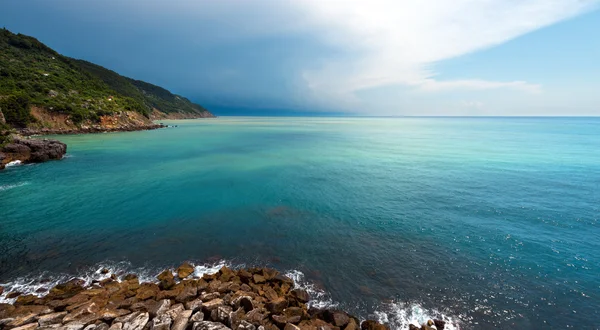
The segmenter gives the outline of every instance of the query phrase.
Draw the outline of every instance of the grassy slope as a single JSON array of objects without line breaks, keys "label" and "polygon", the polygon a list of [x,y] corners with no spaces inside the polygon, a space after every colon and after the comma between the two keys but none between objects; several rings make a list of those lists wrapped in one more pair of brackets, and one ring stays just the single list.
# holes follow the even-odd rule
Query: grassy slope
[{"label": "grassy slope", "polygon": [[119,111],[134,111],[148,117],[154,108],[166,113],[174,112],[196,114],[203,114],[206,110],[200,106],[157,86],[123,77],[112,71],[85,61],[71,59],[57,53],[34,38],[19,34],[14,34],[5,29],[0,29],[0,105],[8,122],[13,126],[27,126],[34,118],[26,116],[30,106],[42,107],[53,113],[67,114],[75,123],[85,120],[98,121],[100,116]]}]

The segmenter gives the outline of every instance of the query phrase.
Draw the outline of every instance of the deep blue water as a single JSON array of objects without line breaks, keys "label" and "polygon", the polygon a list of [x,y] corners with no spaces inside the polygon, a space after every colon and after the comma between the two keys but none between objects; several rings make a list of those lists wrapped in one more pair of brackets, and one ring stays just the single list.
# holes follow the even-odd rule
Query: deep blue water
[{"label": "deep blue water", "polygon": [[524,328],[599,328],[600,308],[600,118],[252,118],[228,117],[219,119],[170,122],[178,127],[153,131],[57,137],[68,144],[68,158],[54,162],[10,168],[0,174],[0,282],[11,286],[40,276],[79,275],[86,270],[123,261],[133,270],[142,267],[151,273],[188,259],[200,264],[224,261],[232,265],[269,265],[284,271],[298,270],[326,298],[363,318],[376,317],[399,329],[408,321],[443,315],[463,329]]}]

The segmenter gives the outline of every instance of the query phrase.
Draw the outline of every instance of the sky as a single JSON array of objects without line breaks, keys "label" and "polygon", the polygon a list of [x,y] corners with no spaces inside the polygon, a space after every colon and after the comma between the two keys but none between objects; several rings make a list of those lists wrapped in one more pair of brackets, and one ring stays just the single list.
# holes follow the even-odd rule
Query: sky
[{"label": "sky", "polygon": [[218,115],[336,114],[366,116],[600,116],[600,0],[250,0],[2,0],[0,24],[12,31],[33,36],[64,55],[94,62],[127,76],[157,84],[207,107]]}]

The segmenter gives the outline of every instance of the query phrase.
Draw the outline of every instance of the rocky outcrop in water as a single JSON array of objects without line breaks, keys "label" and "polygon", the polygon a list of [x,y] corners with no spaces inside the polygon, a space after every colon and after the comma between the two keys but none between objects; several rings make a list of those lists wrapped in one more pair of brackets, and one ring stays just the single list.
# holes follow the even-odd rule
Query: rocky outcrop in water
[{"label": "rocky outcrop in water", "polygon": [[0,148],[0,170],[5,168],[6,164],[16,161],[19,161],[23,163],[38,163],[50,160],[55,160],[62,159],[66,152],[67,147],[66,144],[56,140],[42,139],[27,139],[15,138],[11,142]]},{"label": "rocky outcrop in water", "polygon": [[118,280],[116,276],[94,283],[86,288],[82,280],[74,279],[51,289],[45,296],[19,295],[13,304],[0,304],[0,329],[24,330],[43,329],[92,330],[360,330],[390,330],[387,326],[372,320],[361,322],[355,317],[339,310],[309,308],[307,304],[310,300],[308,293],[295,287],[292,280],[273,269],[257,268],[234,270],[224,267],[216,274],[206,274],[199,279],[189,279],[194,269],[188,263],[177,269],[175,276],[170,269],[160,274],[156,283],[140,283],[137,275],[129,274]]}]

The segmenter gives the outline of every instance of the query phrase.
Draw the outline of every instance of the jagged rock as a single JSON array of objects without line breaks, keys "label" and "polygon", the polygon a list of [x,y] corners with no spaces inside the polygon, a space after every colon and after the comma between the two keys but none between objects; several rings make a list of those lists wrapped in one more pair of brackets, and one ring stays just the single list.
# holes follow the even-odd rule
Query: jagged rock
[{"label": "jagged rock", "polygon": [[12,292],[7,293],[6,298],[8,299],[12,299],[17,297],[21,295],[23,293],[18,291],[14,291]]},{"label": "jagged rock", "polygon": [[218,292],[215,292],[211,293],[203,293],[200,295],[200,299],[204,302],[210,301],[216,299],[220,297],[220,295]]},{"label": "jagged rock", "polygon": [[235,312],[230,313],[230,327],[235,330],[245,318],[246,314],[243,308],[239,307]]},{"label": "jagged rock", "polygon": [[151,322],[150,329],[151,330],[170,330],[170,327],[172,322],[171,318],[167,315],[165,313],[161,315],[153,318]]},{"label": "jagged rock", "polygon": [[229,282],[235,275],[235,274],[231,269],[226,266],[223,266],[219,271],[219,280],[222,282]]},{"label": "jagged rock", "polygon": [[347,326],[343,329],[346,330],[359,330],[360,328],[356,320],[352,318],[350,318],[350,319]]},{"label": "jagged rock", "polygon": [[67,148],[66,144],[56,140],[40,139],[21,139],[15,138],[12,142],[3,147],[0,151],[5,155],[0,165],[0,169],[4,168],[5,164],[12,161],[19,160],[25,163],[37,163],[52,160],[61,159],[66,152]]},{"label": "jagged rock", "polygon": [[202,305],[203,303],[201,299],[197,299],[195,300],[189,301],[185,303],[185,308],[189,310],[192,310],[192,312],[195,312],[202,309]]},{"label": "jagged rock", "polygon": [[22,295],[18,297],[17,298],[14,304],[15,306],[24,305],[29,305],[34,303],[38,298],[37,296],[30,294],[28,295]]},{"label": "jagged rock", "polygon": [[188,276],[194,272],[194,268],[190,263],[186,262],[185,262],[177,268],[177,276],[181,279],[187,278]]},{"label": "jagged rock", "polygon": [[420,330],[420,327],[418,327],[413,324],[409,324],[409,330]]},{"label": "jagged rock", "polygon": [[200,322],[195,322],[193,326],[192,330],[229,330],[230,328],[222,324],[217,322],[206,321],[202,321]]},{"label": "jagged rock", "polygon": [[175,282],[173,274],[170,270],[167,269],[160,274],[157,277],[160,282],[159,285],[160,289],[165,290],[167,290],[171,288],[175,285]]},{"label": "jagged rock", "polygon": [[135,312],[128,315],[115,319],[115,322],[123,323],[123,330],[141,330],[145,327],[149,320],[149,315],[146,311],[145,313],[139,312]]},{"label": "jagged rock", "polygon": [[223,305],[224,302],[223,299],[217,298],[203,303],[202,309],[206,312],[206,311],[210,312],[215,309],[222,305]]},{"label": "jagged rock", "polygon": [[10,304],[0,303],[0,319],[2,319],[11,314],[15,309],[15,307],[14,306]]},{"label": "jagged rock", "polygon": [[211,318],[213,321],[220,322],[227,325],[231,325],[231,320],[230,313],[232,312],[232,308],[229,306],[218,306],[217,308],[211,311]]},{"label": "jagged rock", "polygon": [[188,324],[190,318],[192,314],[192,310],[186,310],[182,312],[174,319],[174,321],[171,330],[185,330]]},{"label": "jagged rock", "polygon": [[197,288],[193,286],[187,286],[183,288],[183,290],[177,295],[178,296],[174,299],[179,302],[186,302],[196,297],[197,293]]},{"label": "jagged rock", "polygon": [[156,297],[160,289],[156,284],[152,283],[143,283],[138,290],[136,296],[137,299],[141,300],[145,300]]},{"label": "jagged rock", "polygon": [[[252,278],[252,274],[246,270],[243,269],[238,272],[238,275],[243,283],[248,284],[251,278]],[[247,291],[249,290],[245,290],[243,291]]]},{"label": "jagged rock", "polygon": [[200,311],[198,311],[191,316],[190,321],[191,322],[199,322],[204,320],[204,313]]},{"label": "jagged rock", "polygon": [[78,322],[74,322],[76,321],[68,323],[64,325],[63,324],[63,329],[66,330],[81,330],[84,328],[85,324]]},{"label": "jagged rock", "polygon": [[288,306],[288,302],[285,298],[281,297],[266,303],[266,307],[269,312],[273,314],[278,314],[282,313],[284,309]]},{"label": "jagged rock", "polygon": [[446,322],[442,320],[436,319],[433,320],[433,321],[437,330],[444,330]]},{"label": "jagged rock", "polygon": [[110,326],[109,330],[122,330],[123,326],[124,325],[120,322],[115,322]]},{"label": "jagged rock", "polygon": [[256,309],[254,309],[246,314],[246,319],[250,322],[256,325],[261,323],[264,318],[265,320],[266,315],[262,313],[261,312],[260,310]]},{"label": "jagged rock", "polygon": [[[84,287],[85,281],[78,279],[74,279],[65,283],[56,285],[55,287],[50,290],[49,295],[51,297],[54,299],[64,299],[72,297],[84,290]],[[31,140],[26,140],[27,142]],[[26,141],[22,140],[20,141]],[[65,147],[66,149],[66,144]]]},{"label": "jagged rock", "polygon": [[254,282],[258,284],[265,283],[266,281],[265,277],[261,275],[257,274],[254,274],[253,277]]},{"label": "jagged rock", "polygon": [[432,320],[428,320],[427,322],[422,324],[421,326],[421,330],[435,330],[437,329],[433,327],[434,323]]},{"label": "jagged rock", "polygon": [[274,300],[278,298],[280,296],[270,287],[266,287],[264,291],[264,295],[263,296],[269,300]]},{"label": "jagged rock", "polygon": [[36,319],[37,314],[33,313],[30,313],[16,317],[10,322],[6,325],[9,327],[19,327],[30,323],[35,321]]},{"label": "jagged rock", "polygon": [[175,304],[177,305],[173,305],[166,313],[167,314],[174,320],[178,315],[182,313],[185,309],[183,305],[184,304]]},{"label": "jagged rock", "polygon": [[284,275],[280,274],[277,274],[273,279],[274,282],[278,282],[281,284],[286,284],[290,286],[291,288],[294,284],[294,283],[292,279]]},{"label": "jagged rock", "polygon": [[240,296],[233,300],[232,304],[236,309],[241,307],[247,312],[251,311],[254,307],[253,308],[252,298],[248,296]]},{"label": "jagged rock", "polygon": [[63,318],[68,313],[66,312],[56,312],[58,313],[53,313],[40,316],[38,319],[38,323],[42,326],[58,323],[61,323]]},{"label": "jagged rock", "polygon": [[284,328],[284,330],[299,330],[301,329],[297,326],[293,324],[289,323],[287,323]]},{"label": "jagged rock", "polygon": [[256,326],[251,323],[247,322],[249,321],[242,320],[238,326],[237,329],[233,329],[236,330],[256,330]]},{"label": "jagged rock", "polygon": [[104,320],[105,321],[111,321],[119,317],[129,314],[130,312],[129,310],[121,309],[107,308],[97,313],[100,319]]},{"label": "jagged rock", "polygon": [[290,292],[290,295],[299,302],[303,303],[307,303],[310,299],[310,297],[307,291],[300,289],[295,289]]},{"label": "jagged rock", "polygon": [[171,301],[167,299],[162,299],[153,304],[148,310],[149,313],[151,317],[154,317],[159,316],[167,312],[171,306]]},{"label": "jagged rock", "polygon": [[339,311],[329,311],[329,310],[324,313],[325,317],[325,320],[330,323],[337,327],[343,327],[347,325],[350,320],[350,318],[346,313]]},{"label": "jagged rock", "polygon": [[36,323],[30,323],[17,327],[13,328],[13,330],[33,330],[37,328],[38,324]]},{"label": "jagged rock", "polygon": [[363,330],[390,330],[388,326],[383,325],[376,321],[372,320],[367,320],[363,322],[362,321],[361,328]]}]

